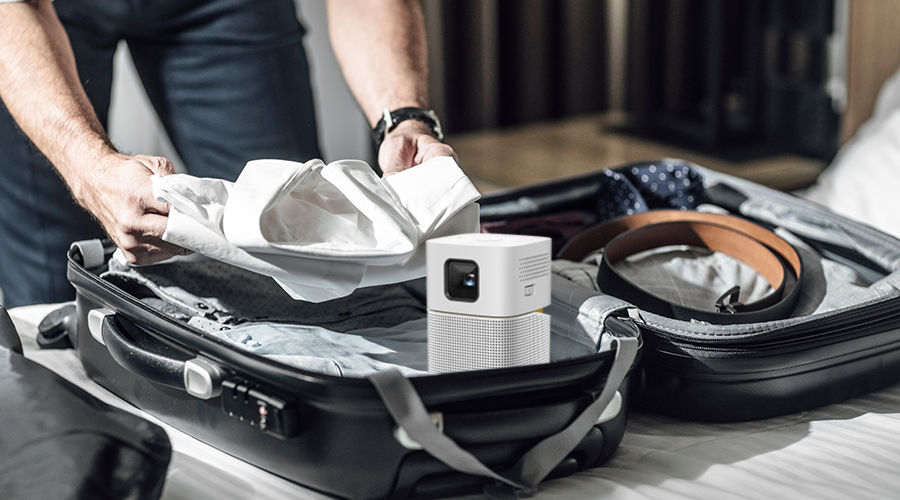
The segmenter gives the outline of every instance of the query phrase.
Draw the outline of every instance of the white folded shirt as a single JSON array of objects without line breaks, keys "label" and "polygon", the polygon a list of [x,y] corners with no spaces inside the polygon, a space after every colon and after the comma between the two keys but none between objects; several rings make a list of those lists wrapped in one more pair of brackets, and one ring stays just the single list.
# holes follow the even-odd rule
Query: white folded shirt
[{"label": "white folded shirt", "polygon": [[171,205],[164,240],[218,260],[274,278],[294,299],[319,302],[348,295],[359,287],[392,283],[420,277],[425,275],[424,241],[432,237],[479,231],[478,191],[451,157],[440,157],[382,179],[364,161],[344,160],[325,165],[320,159],[302,163],[279,160],[255,160],[247,163],[236,182],[178,174],[152,177],[154,197]]}]

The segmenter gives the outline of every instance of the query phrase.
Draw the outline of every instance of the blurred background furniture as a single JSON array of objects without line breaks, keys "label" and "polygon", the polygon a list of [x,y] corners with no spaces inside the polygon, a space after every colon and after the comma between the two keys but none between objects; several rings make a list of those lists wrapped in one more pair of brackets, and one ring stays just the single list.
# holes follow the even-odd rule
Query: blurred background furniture
[{"label": "blurred background furniture", "polygon": [[[429,76],[433,101],[465,169],[484,191],[526,184],[637,160],[673,155],[784,190],[810,185],[835,152],[871,113],[879,87],[900,63],[900,2],[889,0],[728,0],[453,0],[422,0],[429,36]],[[324,160],[350,158],[374,159],[366,121],[352,99],[333,56],[325,27],[325,5],[317,0],[296,0],[307,36]],[[109,130],[115,143],[126,150],[175,156],[142,93],[124,47],[119,52]]]}]

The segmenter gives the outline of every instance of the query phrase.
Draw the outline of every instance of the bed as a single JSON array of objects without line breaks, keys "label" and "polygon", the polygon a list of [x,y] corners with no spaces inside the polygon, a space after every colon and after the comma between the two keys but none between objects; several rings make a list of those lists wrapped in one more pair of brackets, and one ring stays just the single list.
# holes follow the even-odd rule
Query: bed
[{"label": "bed", "polygon": [[[900,384],[865,396],[807,412],[758,421],[726,424],[693,423],[640,412],[632,412],[623,442],[610,462],[603,466],[543,484],[535,499],[577,499],[600,498],[633,499],[758,499],[784,498],[799,499],[896,498],[900,492],[900,397]],[[291,499],[330,498],[289,482],[210,447],[132,407],[87,378],[74,350],[39,350],[34,340],[39,322],[55,305],[36,305],[11,309],[10,313],[23,340],[26,356],[44,365],[108,403],[140,415],[163,426],[169,434],[174,451],[163,495],[164,499],[230,498],[235,500],[268,498]]]}]

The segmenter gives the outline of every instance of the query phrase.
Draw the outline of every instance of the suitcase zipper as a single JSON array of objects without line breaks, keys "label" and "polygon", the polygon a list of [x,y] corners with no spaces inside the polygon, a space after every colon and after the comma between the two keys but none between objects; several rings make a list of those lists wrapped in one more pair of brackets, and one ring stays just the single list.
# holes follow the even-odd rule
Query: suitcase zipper
[{"label": "suitcase zipper", "polygon": [[[726,353],[731,355],[770,352],[774,350],[796,347],[808,348],[890,330],[900,326],[900,297],[888,297],[848,310],[830,312],[797,324],[775,328],[767,331],[731,335],[727,334],[710,335],[705,337],[697,335],[690,336],[671,331],[642,319],[639,314],[632,317],[623,315],[621,319],[635,322],[645,337],[661,347],[668,345],[683,351],[694,351],[716,357],[713,353]],[[581,308],[553,297],[552,306],[570,311],[577,316]],[[566,325],[559,326],[571,330]]]},{"label": "suitcase zipper", "polygon": [[650,324],[643,320],[636,320],[637,326],[661,347],[668,345],[679,349],[700,353],[706,353],[710,357],[717,357],[713,353],[727,353],[731,355],[761,353],[794,348],[810,348],[883,332],[900,327],[900,298],[892,297],[859,307],[851,311],[840,311],[797,324],[749,334],[730,335],[724,334],[706,337],[689,336],[667,330],[659,326]]}]

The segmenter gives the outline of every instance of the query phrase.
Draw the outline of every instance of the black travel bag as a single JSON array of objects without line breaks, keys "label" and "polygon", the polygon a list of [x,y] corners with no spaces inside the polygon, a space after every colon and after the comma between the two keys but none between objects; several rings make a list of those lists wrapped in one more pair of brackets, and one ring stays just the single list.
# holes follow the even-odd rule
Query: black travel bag
[{"label": "black travel bag", "polygon": [[[597,294],[580,308],[608,317],[626,317],[641,330],[643,344],[641,362],[632,387],[632,402],[644,409],[690,419],[709,421],[735,421],[765,418],[804,410],[841,401],[900,381],[900,240],[799,198],[679,160],[662,160],[628,165],[615,169],[498,193],[482,201],[482,225],[490,231],[538,234],[554,238],[554,270]],[[711,213],[729,214],[775,234],[788,246],[784,253],[776,255],[787,275],[797,274],[780,302],[758,313],[728,314],[729,302],[737,297],[727,285],[711,291],[708,310],[693,312],[639,289],[642,282],[652,283],[660,269],[679,270],[673,267],[641,268],[654,257],[633,256],[631,275],[604,282],[612,271],[596,263],[602,259],[586,257],[586,250],[600,251],[608,235],[599,234],[621,222],[658,213],[662,209],[677,209],[682,214]],[[665,235],[658,226],[645,231],[641,249],[665,245]],[[696,259],[679,257],[677,267],[690,267]],[[677,298],[687,285],[680,283],[668,294]],[[799,259],[788,263],[792,250]]]},{"label": "black travel bag", "polygon": [[46,368],[24,356],[22,346],[14,325],[4,308],[0,306],[0,396],[3,402],[0,406],[0,498],[7,499],[47,498],[81,500],[121,499],[150,500],[160,498],[172,448],[163,429],[141,418],[103,403]]},{"label": "black travel bag", "polygon": [[[355,498],[430,498],[495,490],[499,494],[533,490],[540,480],[568,475],[606,460],[620,443],[626,423],[627,378],[638,353],[639,337],[633,323],[612,318],[589,329],[604,330],[603,342],[593,343],[579,325],[577,305],[587,297],[578,287],[563,283],[553,296],[553,351],[570,352],[546,364],[405,378],[392,369],[364,378],[344,377],[291,366],[223,341],[204,327],[222,317],[222,295],[230,295],[228,323],[238,316],[339,327],[360,303],[355,295],[317,305],[289,300],[271,279],[218,263],[179,262],[136,268],[143,277],[155,275],[162,287],[125,274],[111,275],[113,247],[96,240],[74,243],[68,255],[68,277],[76,290],[77,327],[70,335],[88,376],[120,397],[177,428],[217,448],[289,480],[335,496]],[[410,314],[424,316],[423,280],[379,288],[376,299],[388,309],[395,297],[418,297],[421,305]],[[163,300],[175,281],[199,295],[196,303]],[[203,321],[189,323],[182,314],[188,309]],[[200,281],[194,277],[203,270],[216,269]]]}]

